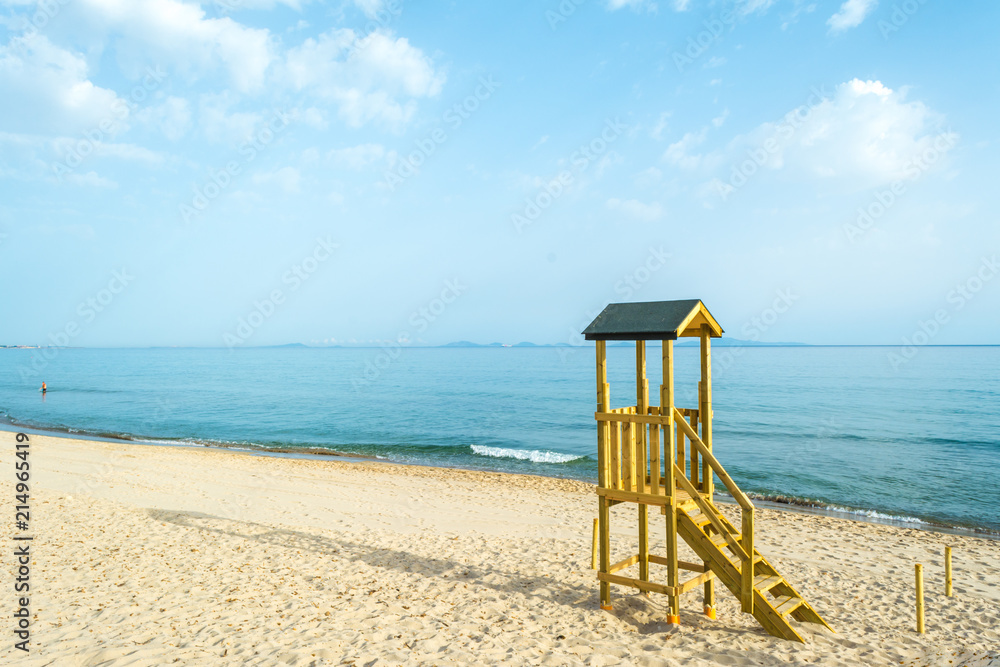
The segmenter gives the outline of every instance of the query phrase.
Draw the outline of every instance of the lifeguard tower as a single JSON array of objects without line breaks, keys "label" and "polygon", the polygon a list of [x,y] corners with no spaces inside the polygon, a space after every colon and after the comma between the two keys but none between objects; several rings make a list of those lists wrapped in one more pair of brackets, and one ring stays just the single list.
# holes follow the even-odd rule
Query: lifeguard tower
[{"label": "lifeguard tower", "polygon": [[[670,610],[667,621],[679,625],[680,595],[702,586],[705,614],[715,619],[715,579],[720,580],[740,601],[743,612],[752,614],[772,636],[804,642],[789,619],[829,626],[754,547],[754,506],[712,454],[712,414],[711,339],[721,337],[724,331],[700,300],[609,304],[583,332],[586,339],[596,341],[599,498],[599,565],[601,608],[611,610],[611,583],[668,595]],[[607,378],[606,345],[606,341],[635,341],[636,373],[636,405],[612,409]],[[689,337],[700,338],[700,378],[696,407],[682,408],[675,406],[674,374],[675,364],[674,340]],[[635,503],[638,508],[639,536],[638,554],[611,563],[610,508],[621,503]],[[659,389],[659,407],[650,404],[645,341],[662,340],[662,383]],[[714,504],[714,476],[719,478],[741,509],[741,526],[736,528]],[[665,518],[666,555],[650,554],[648,507],[658,507]],[[690,546],[701,562],[678,561],[678,536]],[[650,581],[650,564],[666,566],[666,584]],[[638,565],[638,578],[616,573]],[[681,582],[681,571],[695,574]]]}]

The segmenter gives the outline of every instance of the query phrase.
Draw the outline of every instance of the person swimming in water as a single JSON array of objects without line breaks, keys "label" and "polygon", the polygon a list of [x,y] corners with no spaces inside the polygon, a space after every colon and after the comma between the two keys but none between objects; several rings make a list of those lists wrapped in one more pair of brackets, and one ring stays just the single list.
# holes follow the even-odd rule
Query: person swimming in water
[{"label": "person swimming in water", "polygon": [[47,387],[45,382],[43,382],[40,390],[43,394],[47,392]]}]

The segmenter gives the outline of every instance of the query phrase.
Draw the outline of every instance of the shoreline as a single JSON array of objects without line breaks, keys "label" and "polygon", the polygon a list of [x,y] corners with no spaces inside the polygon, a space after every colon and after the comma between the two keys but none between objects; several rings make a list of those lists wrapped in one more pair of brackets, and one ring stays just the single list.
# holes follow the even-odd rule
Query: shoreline
[{"label": "shoreline", "polygon": [[[373,463],[442,470],[453,470],[502,475],[519,475],[544,479],[564,480],[594,486],[590,481],[566,476],[544,475],[528,472],[501,471],[474,467],[437,465],[430,463],[391,460],[383,458],[316,448],[272,448],[263,446],[211,444],[196,441],[190,442],[122,435],[100,435],[54,430],[8,422],[0,424],[0,431],[18,432],[62,439],[126,444],[149,447],[187,448],[262,457],[298,460],[335,461],[350,463]],[[791,497],[781,500],[752,493],[748,493],[754,504],[762,508],[807,515],[855,521],[860,523],[913,529],[942,534],[980,538],[1000,541],[1000,532],[978,527],[953,526],[918,518],[887,515],[878,510],[872,510],[832,507]],[[728,505],[736,503],[726,492],[716,491],[716,501]]]}]

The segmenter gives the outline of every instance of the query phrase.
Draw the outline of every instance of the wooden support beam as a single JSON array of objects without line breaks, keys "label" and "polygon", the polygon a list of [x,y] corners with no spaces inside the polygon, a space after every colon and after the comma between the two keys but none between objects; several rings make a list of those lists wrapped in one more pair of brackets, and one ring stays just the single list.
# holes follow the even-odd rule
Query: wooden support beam
[{"label": "wooden support beam", "polygon": [[[600,573],[607,573],[610,565],[610,507],[608,498],[599,497],[599,506],[598,527],[600,547]],[[609,387],[607,381],[606,350],[605,341],[596,341],[597,395],[597,412],[603,412],[610,410],[609,397]],[[610,487],[611,480],[609,436],[609,423],[598,422],[599,487]],[[606,582],[600,581],[600,604],[603,609],[611,609],[610,592],[610,585]]]},{"label": "wooden support beam", "polygon": [[615,412],[595,412],[595,419],[599,421],[615,422],[649,424],[665,425],[671,421],[669,417],[657,415],[650,415],[626,414]]},{"label": "wooden support beam", "polygon": [[712,526],[724,537],[727,545],[731,548],[741,561],[745,562],[748,557],[740,544],[721,521],[717,512],[702,495],[695,490],[691,482],[685,478],[678,480],[682,488],[692,495],[702,513],[710,520]]},{"label": "wooden support beam", "polygon": [[[702,324],[701,329],[700,351],[701,365],[700,400],[699,410],[701,417],[702,441],[710,453],[713,445],[712,434],[713,422],[712,399],[711,344],[711,330],[708,324]],[[702,469],[702,482],[704,490],[711,500],[713,493],[713,478],[712,471],[706,461]]]},{"label": "wooden support beam", "polygon": [[597,577],[603,582],[621,585],[631,586],[647,592],[652,592],[664,594],[672,597],[679,595],[679,590],[675,587],[643,581],[638,579],[600,572]]},{"label": "wooden support beam", "polygon": [[[647,424],[637,423],[633,425],[636,436],[636,459],[634,463],[637,477],[637,490],[642,493],[650,493],[647,483],[649,471],[649,463],[647,433]],[[646,417],[649,402],[646,372],[646,348],[645,341],[640,340],[636,342],[636,415]],[[649,581],[649,566],[648,505],[640,503],[638,509],[639,535],[639,578],[644,581]]]},{"label": "wooden support beam", "polygon": [[[742,611],[746,613],[753,613],[754,599],[754,589],[753,584],[755,576],[754,562],[746,560],[741,568],[742,588],[741,603]],[[752,558],[755,554],[753,535],[754,531],[754,511],[742,510],[742,534],[741,539],[743,550]]]},{"label": "wooden support beam", "polygon": [[640,555],[633,555],[610,566],[609,572],[613,573],[629,567],[640,561]]},{"label": "wooden support beam", "polygon": [[[608,573],[610,565],[610,518],[609,503],[607,499],[599,497],[600,548],[600,570],[598,574],[598,579],[603,574]],[[610,587],[607,582],[601,579],[600,591],[601,609],[611,610]]]},{"label": "wooden support beam", "polygon": [[681,595],[694,589],[703,584],[714,580],[715,576],[714,572],[710,571],[710,570],[688,580],[681,585]]},{"label": "wooden support beam", "polygon": [[679,584],[677,515],[678,511],[676,499],[676,466],[672,464],[676,457],[675,429],[670,422],[675,418],[674,366],[675,362],[673,340],[663,340],[662,345],[662,378],[660,402],[660,416],[668,418],[664,430],[665,440],[664,444],[666,465],[665,494],[672,500],[665,508],[665,534],[668,586],[674,591],[670,595],[670,611],[667,622],[679,625],[680,620],[679,611],[680,607]]},{"label": "wooden support beam", "polygon": [[613,500],[660,506],[670,505],[671,497],[662,495],[649,494],[632,491],[598,488],[596,491],[598,495]]},{"label": "wooden support beam", "polygon": [[[701,354],[701,380],[699,384],[701,399],[699,407],[699,414],[706,417],[702,423],[703,441],[706,434],[709,439],[705,444],[707,449],[711,452],[712,422],[711,397],[711,355],[710,346],[711,342],[709,326],[704,323],[701,328],[701,338],[700,342]],[[704,583],[703,600],[703,610],[706,616],[716,619],[714,581],[710,579]],[[702,488],[711,502],[714,496],[714,478],[712,470],[707,459],[703,459],[701,473]],[[752,586],[752,579],[753,567],[742,568],[750,572],[750,586],[747,585],[747,574],[743,573],[744,597],[742,601],[743,611],[752,610],[753,599]],[[752,546],[749,553],[753,554]]]},{"label": "wooden support beam", "polygon": [[[701,573],[709,570],[702,564],[689,562],[678,560],[678,567],[683,570]],[[669,563],[668,559],[664,557],[651,554],[649,558],[651,563],[667,566]]]}]

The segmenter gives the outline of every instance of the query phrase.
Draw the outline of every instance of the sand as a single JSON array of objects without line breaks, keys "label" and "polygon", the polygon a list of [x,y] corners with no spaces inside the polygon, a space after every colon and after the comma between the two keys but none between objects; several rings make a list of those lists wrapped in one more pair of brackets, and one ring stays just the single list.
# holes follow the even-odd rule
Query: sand
[{"label": "sand", "polygon": [[[13,649],[14,562],[8,529],[0,585],[5,623],[0,663],[22,665],[425,665],[474,664],[615,665],[763,664],[1000,666],[1000,542],[767,509],[757,511],[757,539],[761,549],[838,632],[797,624],[809,641],[804,645],[769,637],[720,584],[717,621],[702,616],[699,591],[684,596],[680,628],[665,625],[665,598],[613,588],[614,611],[600,611],[596,578],[589,568],[591,530],[597,504],[593,486],[572,481],[375,463],[282,459],[202,449],[31,437],[32,497],[31,652]],[[0,484],[6,515],[13,515],[14,433],[0,432]],[[915,634],[913,564],[923,562],[927,584],[927,634]],[[616,557],[634,552],[634,509],[614,508]],[[955,547],[955,595],[943,596],[943,546]],[[662,548],[663,519],[655,515],[653,548]]]}]

